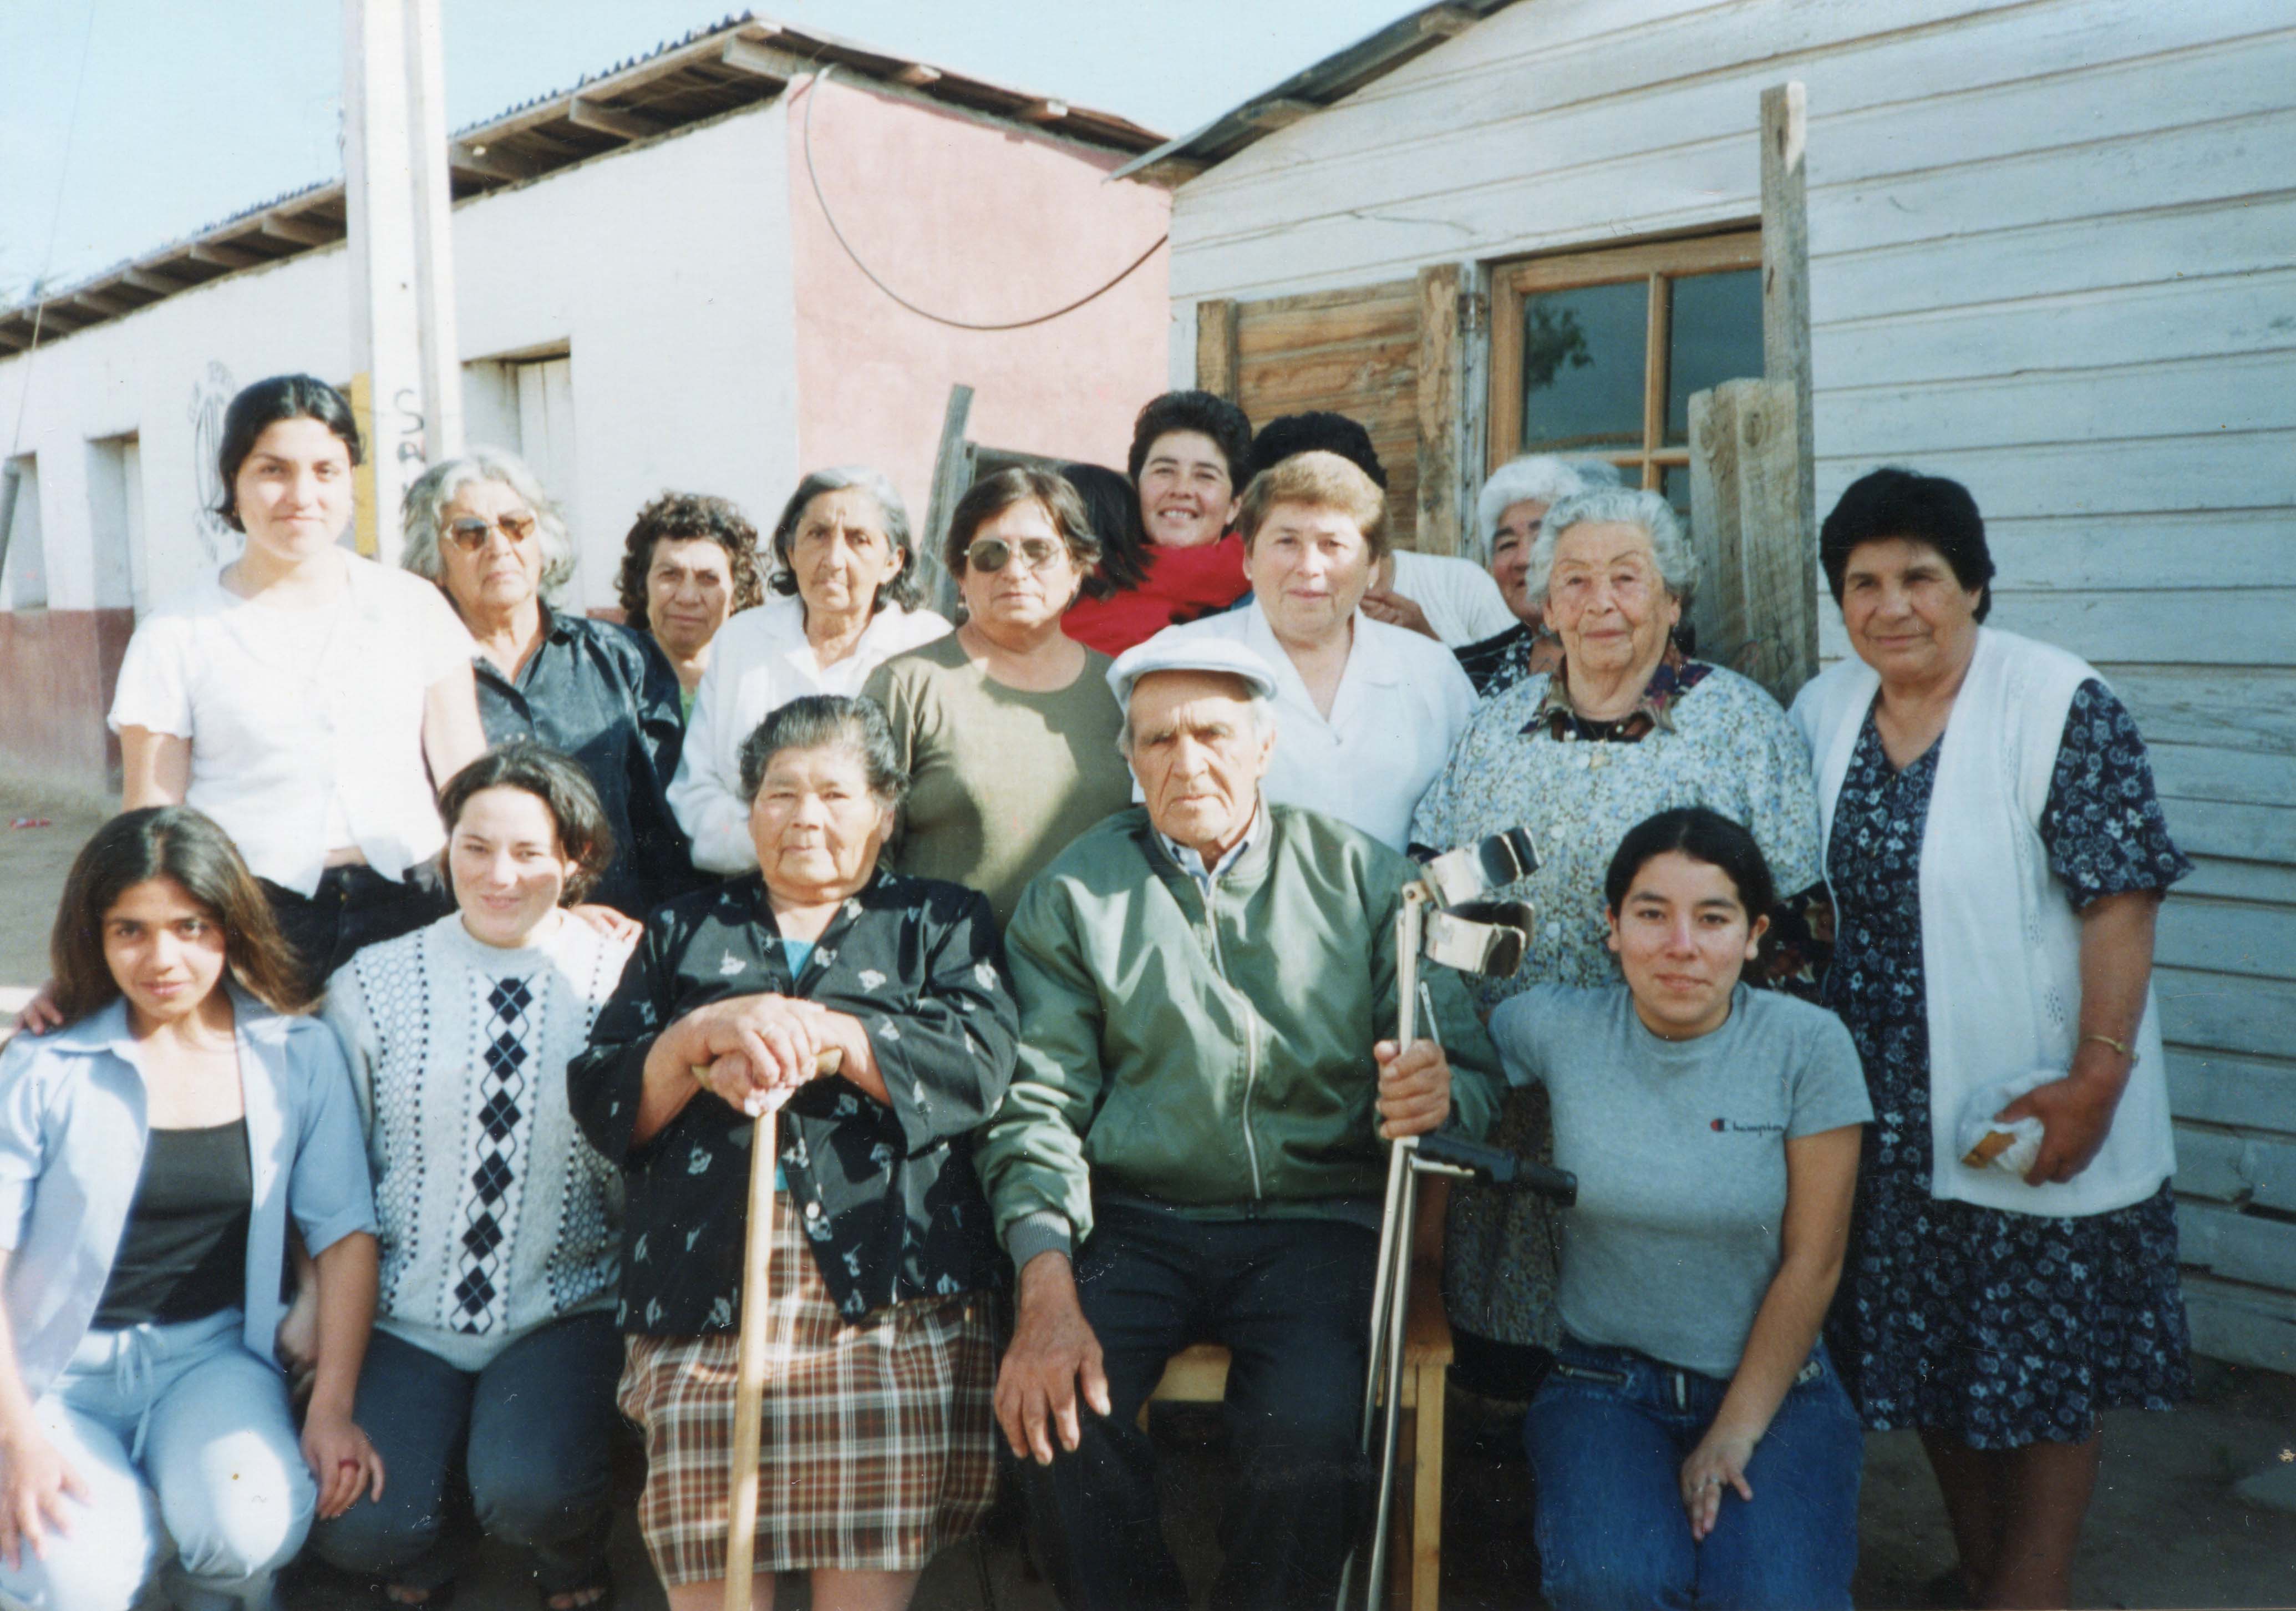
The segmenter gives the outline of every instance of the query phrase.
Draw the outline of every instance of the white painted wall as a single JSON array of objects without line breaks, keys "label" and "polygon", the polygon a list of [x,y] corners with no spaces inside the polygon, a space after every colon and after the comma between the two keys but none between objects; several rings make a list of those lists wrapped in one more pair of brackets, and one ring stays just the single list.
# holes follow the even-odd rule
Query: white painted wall
[{"label": "white painted wall", "polygon": [[[2296,1300],[2259,1297],[2255,1286],[2296,1291],[2296,1229],[2222,1204],[2296,1210],[2296,14],[2284,0],[2047,0],[1990,5],[1963,0],[1524,0],[1335,106],[1259,142],[1177,192],[1173,216],[1174,378],[1193,374],[1194,302],[1372,284],[1441,260],[1488,262],[1758,218],[1759,91],[1790,78],[1805,82],[1818,508],[1876,464],[1904,463],[1967,481],[1985,512],[2000,574],[1997,623],[2063,644],[2103,667],[2146,731],[2175,833],[2202,867],[2163,913],[2158,981],[2180,1126],[2187,1251],[2254,1286],[2195,1280],[2189,1290],[2205,1347],[2296,1365]],[[1845,652],[1836,616],[1824,607],[1824,651]]]},{"label": "white painted wall", "polygon": [[[768,106],[463,203],[454,213],[459,332],[469,360],[561,345],[571,354],[570,392],[584,445],[570,459],[570,485],[551,487],[575,509],[581,563],[570,596],[582,606],[610,604],[622,535],[639,505],[668,486],[720,492],[756,514],[770,510],[796,473],[791,305],[785,249],[788,161],[783,119]],[[198,517],[203,497],[200,420],[237,385],[291,369],[340,382],[349,378],[345,252],[334,247],[238,275],[0,365],[0,437],[36,457],[50,607],[79,610],[119,601],[111,580],[99,587],[96,522],[125,514],[91,441],[135,434],[148,596],[162,600],[235,551],[235,539]],[[496,440],[505,413],[498,374],[475,364],[470,440]]]}]

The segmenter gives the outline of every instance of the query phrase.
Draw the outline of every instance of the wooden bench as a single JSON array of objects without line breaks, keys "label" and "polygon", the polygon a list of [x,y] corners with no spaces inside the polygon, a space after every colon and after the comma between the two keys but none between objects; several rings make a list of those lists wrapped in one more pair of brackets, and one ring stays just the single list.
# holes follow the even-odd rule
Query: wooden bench
[{"label": "wooden bench", "polygon": [[[1401,1399],[1406,1419],[1399,1438],[1395,1536],[1390,1547],[1390,1604],[1406,1604],[1412,1611],[1437,1611],[1439,1589],[1445,1389],[1454,1346],[1441,1298],[1439,1278],[1431,1270],[1414,1270],[1407,1316]],[[1151,1398],[1152,1401],[1220,1402],[1224,1398],[1230,1356],[1226,1347],[1200,1343],[1172,1357]]]}]

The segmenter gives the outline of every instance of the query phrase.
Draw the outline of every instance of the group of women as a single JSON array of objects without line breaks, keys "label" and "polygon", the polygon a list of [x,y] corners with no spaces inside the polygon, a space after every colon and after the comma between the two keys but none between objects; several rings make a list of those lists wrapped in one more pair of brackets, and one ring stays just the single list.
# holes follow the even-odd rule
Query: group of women
[{"label": "group of women", "polygon": [[942,549],[960,623],[925,607],[906,512],[881,473],[850,466],[804,477],[767,542],[723,499],[670,493],[640,512],[618,580],[627,627],[555,606],[573,557],[563,522],[526,466],[488,449],[430,469],[408,497],[402,571],[345,549],[360,438],[342,398],[309,377],[277,377],[233,402],[218,468],[242,555],[138,627],[115,700],[128,807],[83,850],[55,919],[54,976],[0,1063],[0,1594],[29,1606],[125,1607],[157,1574],[180,1607],[260,1605],[303,1541],[398,1605],[447,1603],[477,1528],[524,1549],[552,1611],[610,1602],[604,1544],[616,1404],[645,1436],[642,1531],[675,1607],[720,1599],[750,1118],[782,1106],[758,1570],[811,1572],[817,1606],[898,1607],[933,1552],[978,1523],[994,1492],[995,1247],[970,1138],[1001,1099],[1021,1029],[997,933],[1035,871],[1132,793],[1108,656],[1162,630],[1238,638],[1273,670],[1279,737],[1267,794],[1426,851],[1525,826],[1539,846],[1530,963],[1482,990],[1515,1090],[1502,1137],[1578,1173],[1574,1210],[1460,1190],[1438,1248],[1464,1385],[1527,1404],[1546,1595],[1554,1605],[1847,1605],[1861,1425],[1922,1432],[1960,1548],[1948,1590],[1982,1605],[2062,1604],[2105,1408],[2169,1405],[2186,1390],[2160,1040],[2147,989],[2154,910],[2183,872],[2126,709],[2074,656],[1985,626],[1992,569],[1974,502],[1955,483],[1887,469],[1853,484],[1824,523],[1820,556],[1854,652],[1784,711],[1757,686],[1683,649],[1696,564],[1671,508],[1601,464],[1526,458],[1493,474],[1479,509],[1488,568],[1390,550],[1382,470],[1360,427],[1332,415],[1250,425],[1221,399],[1173,392],[1142,410],[1128,464],[992,473],[959,501]]}]

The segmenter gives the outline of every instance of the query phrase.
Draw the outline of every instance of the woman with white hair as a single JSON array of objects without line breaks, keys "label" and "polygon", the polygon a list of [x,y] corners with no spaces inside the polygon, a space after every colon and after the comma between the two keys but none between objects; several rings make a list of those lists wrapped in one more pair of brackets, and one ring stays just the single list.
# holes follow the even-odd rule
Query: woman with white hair
[{"label": "woman with white hair", "polygon": [[[1781,708],[1758,684],[1726,670],[1685,657],[1672,636],[1693,593],[1696,562],[1672,508],[1659,493],[1611,488],[1566,497],[1546,512],[1528,550],[1522,589],[1560,642],[1562,663],[1484,700],[1414,818],[1413,841],[1444,850],[1520,826],[1534,834],[1542,862],[1529,876],[1491,894],[1534,901],[1539,916],[1527,964],[1513,979],[1480,982],[1486,1007],[1538,982],[1603,987],[1617,982],[1603,888],[1609,859],[1626,828],[1665,810],[1702,805],[1751,829],[1781,892],[1807,891],[1819,881],[1817,809],[1808,749]],[[1525,1399],[1554,1343],[1555,1221],[1544,1203],[1462,1188],[1450,1207],[1445,1284],[1464,1383],[1495,1398]],[[1533,1087],[1513,1092],[1497,1137],[1502,1145],[1545,1157],[1550,1142],[1545,1095]]]},{"label": "woman with white hair", "polygon": [[711,661],[697,688],[684,752],[669,793],[669,802],[692,841],[694,867],[716,875],[742,874],[757,866],[739,759],[744,742],[767,715],[793,699],[810,695],[854,695],[886,659],[949,634],[951,624],[922,604],[911,528],[904,503],[886,475],[857,465],[818,469],[804,476],[787,501],[770,537],[768,601],[730,620],[713,642]]},{"label": "woman with white hair", "polygon": [[409,489],[405,505],[403,566],[439,585],[474,640],[478,704],[489,744],[528,738],[574,758],[598,793],[618,851],[590,899],[635,919],[693,884],[687,842],[668,803],[667,786],[677,766],[684,726],[679,685],[667,660],[630,630],[545,602],[573,573],[576,555],[562,514],[525,463],[502,448],[479,448],[430,467]]},{"label": "woman with white hair", "polygon": [[1544,629],[1540,604],[1525,588],[1530,547],[1550,506],[1581,493],[1620,486],[1620,471],[1607,461],[1537,455],[1517,457],[1491,474],[1479,499],[1478,527],[1486,564],[1516,622],[1504,630],[1455,650],[1480,697],[1494,696],[1534,672],[1551,672],[1561,661],[1561,646],[1552,633]]}]

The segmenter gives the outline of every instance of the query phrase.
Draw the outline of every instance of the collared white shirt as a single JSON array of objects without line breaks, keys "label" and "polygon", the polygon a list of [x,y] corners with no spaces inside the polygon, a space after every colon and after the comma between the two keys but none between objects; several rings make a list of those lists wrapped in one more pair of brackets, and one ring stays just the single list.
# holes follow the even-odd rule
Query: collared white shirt
[{"label": "collared white shirt", "polygon": [[1516,619],[1494,579],[1483,567],[1464,558],[1398,550],[1394,553],[1393,592],[1415,601],[1443,645],[1455,648],[1483,640],[1516,625]]},{"label": "collared white shirt", "polygon": [[1218,636],[1242,642],[1260,654],[1276,675],[1277,737],[1262,792],[1266,800],[1324,813],[1347,823],[1399,851],[1406,848],[1412,816],[1421,797],[1439,774],[1472,714],[1477,696],[1451,651],[1418,633],[1373,621],[1358,611],[1353,619],[1353,643],[1328,719],[1321,714],[1261,607],[1257,602],[1245,608],[1174,627],[1159,635]]},{"label": "collared white shirt", "polygon": [[1256,800],[1253,814],[1243,835],[1209,868],[1201,852],[1156,830],[1158,841],[1177,867],[1190,877],[1208,899],[1214,881],[1236,863],[1267,828],[1267,817],[1265,799]]},{"label": "collared white shirt", "polygon": [[346,587],[336,604],[320,612],[289,612],[231,594],[213,574],[156,611],[136,629],[123,662],[109,720],[114,731],[132,726],[191,741],[187,803],[217,821],[257,875],[307,896],[316,891],[329,851],[354,843],[375,871],[397,880],[446,842],[422,744],[428,689],[469,665],[475,646],[439,588],[425,579],[346,554]]},{"label": "collared white shirt", "polygon": [[889,603],[873,616],[850,654],[824,669],[805,634],[803,603],[796,596],[775,595],[764,604],[732,616],[712,642],[709,663],[697,689],[676,774],[668,794],[672,810],[692,841],[693,866],[708,872],[731,875],[758,867],[741,789],[739,754],[742,744],[765,716],[793,698],[815,694],[857,695],[875,667],[894,655],[947,635],[953,627],[939,613]]}]

